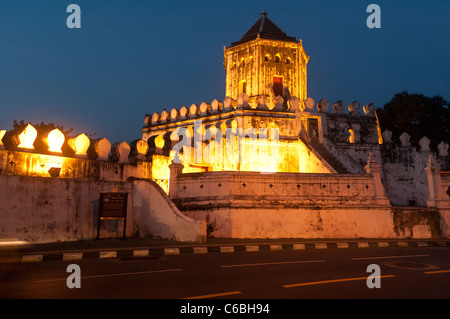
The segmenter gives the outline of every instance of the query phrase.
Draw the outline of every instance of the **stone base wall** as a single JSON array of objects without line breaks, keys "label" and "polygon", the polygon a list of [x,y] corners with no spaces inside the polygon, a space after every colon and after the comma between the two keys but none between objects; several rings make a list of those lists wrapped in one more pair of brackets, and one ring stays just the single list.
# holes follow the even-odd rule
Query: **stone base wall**
[{"label": "stone base wall", "polygon": [[207,221],[209,236],[223,238],[402,238],[406,239],[413,238],[443,238],[448,237],[442,225],[447,225],[450,221],[447,216],[441,214],[435,210],[420,209],[421,211],[384,208],[373,209],[369,208],[361,209],[298,209],[292,208],[288,209],[260,208],[221,208],[223,209],[188,211],[184,212],[190,217]]},{"label": "stone base wall", "polygon": [[[203,241],[206,237],[206,224],[192,219],[182,214],[168,198],[164,191],[156,182],[146,179],[131,179],[126,182],[108,181],[102,181],[87,179],[73,179],[37,177],[10,175],[0,175],[0,238],[15,238],[33,243],[86,240],[96,239],[97,233],[100,198],[100,192],[111,192],[115,189],[120,192],[128,192],[128,197],[126,237],[148,237],[186,241]],[[100,238],[123,238],[124,219],[101,219]]]},{"label": "stone base wall", "polygon": [[[132,199],[132,187],[131,183],[118,182],[96,181],[85,179],[56,179],[40,177],[14,176],[0,175],[0,237],[5,238],[16,238],[34,243],[82,240],[96,238],[98,221],[99,205],[99,192],[111,192],[116,187],[119,192],[129,192],[127,222],[127,236],[132,235],[132,222],[133,218]],[[114,238],[123,236],[123,220],[105,220],[101,220],[100,238]]]},{"label": "stone base wall", "polygon": [[250,209],[231,208],[211,211],[190,211],[185,213],[195,219],[205,219],[208,224],[209,236],[224,238],[391,238],[398,237],[394,230],[392,212],[388,209],[368,210],[358,209],[349,210],[329,209],[272,209],[258,208]]}]

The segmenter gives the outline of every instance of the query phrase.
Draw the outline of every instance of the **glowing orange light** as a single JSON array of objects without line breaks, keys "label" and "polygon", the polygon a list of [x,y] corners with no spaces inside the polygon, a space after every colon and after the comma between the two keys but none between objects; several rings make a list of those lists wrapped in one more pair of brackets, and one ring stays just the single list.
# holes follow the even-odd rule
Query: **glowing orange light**
[{"label": "glowing orange light", "polygon": [[4,144],[3,143],[2,140],[5,134],[6,134],[6,130],[0,130],[0,146]]},{"label": "glowing orange light", "polygon": [[162,149],[164,146],[165,142],[163,136],[159,135],[155,138],[155,146],[158,148]]},{"label": "glowing orange light", "polygon": [[77,137],[69,139],[68,142],[69,146],[74,150],[76,155],[86,155],[88,149],[90,145],[90,140],[85,134],[81,134],[77,136]]},{"label": "glowing orange light", "polygon": [[65,138],[64,134],[58,129],[54,129],[48,133],[47,138],[49,149],[49,151],[53,152],[62,153],[61,148],[64,144]]},{"label": "glowing orange light", "polygon": [[138,154],[142,155],[146,155],[148,148],[148,143],[141,139],[136,144],[136,148],[138,152]]},{"label": "glowing orange light", "polygon": [[20,133],[18,137],[20,142],[18,146],[19,148],[30,149],[34,149],[34,142],[37,136],[37,131],[32,125],[28,124],[24,130]]}]

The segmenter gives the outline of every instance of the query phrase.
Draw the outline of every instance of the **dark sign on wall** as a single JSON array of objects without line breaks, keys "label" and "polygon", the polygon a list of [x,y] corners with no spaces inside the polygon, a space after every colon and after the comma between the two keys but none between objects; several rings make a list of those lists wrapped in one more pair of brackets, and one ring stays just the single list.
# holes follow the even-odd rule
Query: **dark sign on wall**
[{"label": "dark sign on wall", "polygon": [[99,216],[98,221],[97,238],[99,238],[101,219],[123,219],[124,227],[123,232],[123,236],[125,239],[126,229],[127,203],[128,201],[128,193],[118,192],[101,192],[100,195]]}]

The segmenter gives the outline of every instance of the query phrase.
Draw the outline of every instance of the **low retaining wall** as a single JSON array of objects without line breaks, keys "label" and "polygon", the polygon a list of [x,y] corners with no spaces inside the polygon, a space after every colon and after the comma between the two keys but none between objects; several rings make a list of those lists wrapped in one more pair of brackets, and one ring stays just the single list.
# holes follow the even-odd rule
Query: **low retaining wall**
[{"label": "low retaining wall", "polygon": [[194,218],[206,219],[208,224],[208,230],[211,236],[222,238],[392,238],[399,237],[395,234],[392,213],[389,209],[372,210],[368,209],[347,209],[343,210],[337,209],[306,209],[284,208],[280,209],[270,208],[250,208],[244,209],[230,208],[228,209],[219,209],[212,211],[190,211],[185,213]]},{"label": "low retaining wall", "polygon": [[365,207],[382,206],[389,207],[389,201],[381,194],[377,195],[373,176],[366,174],[319,174],[297,173],[276,173],[270,174],[255,172],[243,172],[228,171],[220,172],[184,173],[170,179],[170,198],[183,210],[190,210],[226,207],[254,207],[261,204],[274,206],[293,207],[333,207],[340,206],[360,208]]},{"label": "low retaining wall", "polygon": [[383,192],[383,187],[372,174],[320,174],[286,173],[263,174],[254,172],[206,172],[179,174],[171,178],[170,195],[180,210],[194,219],[206,220],[209,236],[224,238],[442,238],[448,236],[448,214],[442,213],[437,208],[408,208],[392,207]]},{"label": "low retaining wall", "polygon": [[[34,243],[81,240],[95,238],[97,234],[97,226],[99,207],[99,192],[103,191],[110,192],[116,187],[120,191],[129,193],[127,224],[127,236],[131,235],[133,214],[132,204],[132,185],[124,182],[96,181],[85,179],[65,179],[38,177],[0,175],[0,237],[7,238],[16,238]],[[102,220],[100,237],[123,237],[123,220]]]},{"label": "low retaining wall", "polygon": [[[73,179],[37,177],[10,175],[0,175],[0,238],[15,238],[33,243],[38,243],[95,239],[97,234],[100,192],[111,192],[115,187],[119,191],[128,193],[126,236],[150,237],[183,241],[204,241],[206,237],[206,223],[198,222],[182,214],[168,198],[161,187],[153,181],[145,179],[131,179],[126,182],[102,181],[87,179]],[[102,219],[100,230],[100,238],[123,238],[123,219]]]},{"label": "low retaining wall", "polygon": [[323,209],[317,208],[265,208],[257,205],[253,208],[240,208],[234,207],[230,208],[210,209],[185,211],[184,213],[193,218],[207,221],[209,235],[218,238],[402,238],[406,239],[431,238],[435,239],[449,237],[446,231],[449,220],[435,209],[401,208],[371,208],[367,207],[362,209],[344,208]]}]

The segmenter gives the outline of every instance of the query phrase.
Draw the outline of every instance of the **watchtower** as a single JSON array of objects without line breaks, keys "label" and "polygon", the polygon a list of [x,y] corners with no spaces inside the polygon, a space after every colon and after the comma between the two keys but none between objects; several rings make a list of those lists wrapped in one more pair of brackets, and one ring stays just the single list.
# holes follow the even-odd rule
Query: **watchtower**
[{"label": "watchtower", "polygon": [[245,92],[249,97],[249,103],[254,103],[259,95],[265,95],[272,99],[280,95],[286,102],[292,95],[303,101],[307,98],[307,65],[309,58],[306,54],[301,41],[297,41],[295,37],[289,36],[278,27],[268,17],[264,10],[259,19],[244,35],[239,41],[233,42],[229,48],[224,47],[224,66],[226,70],[226,95],[236,100],[240,92]]}]

